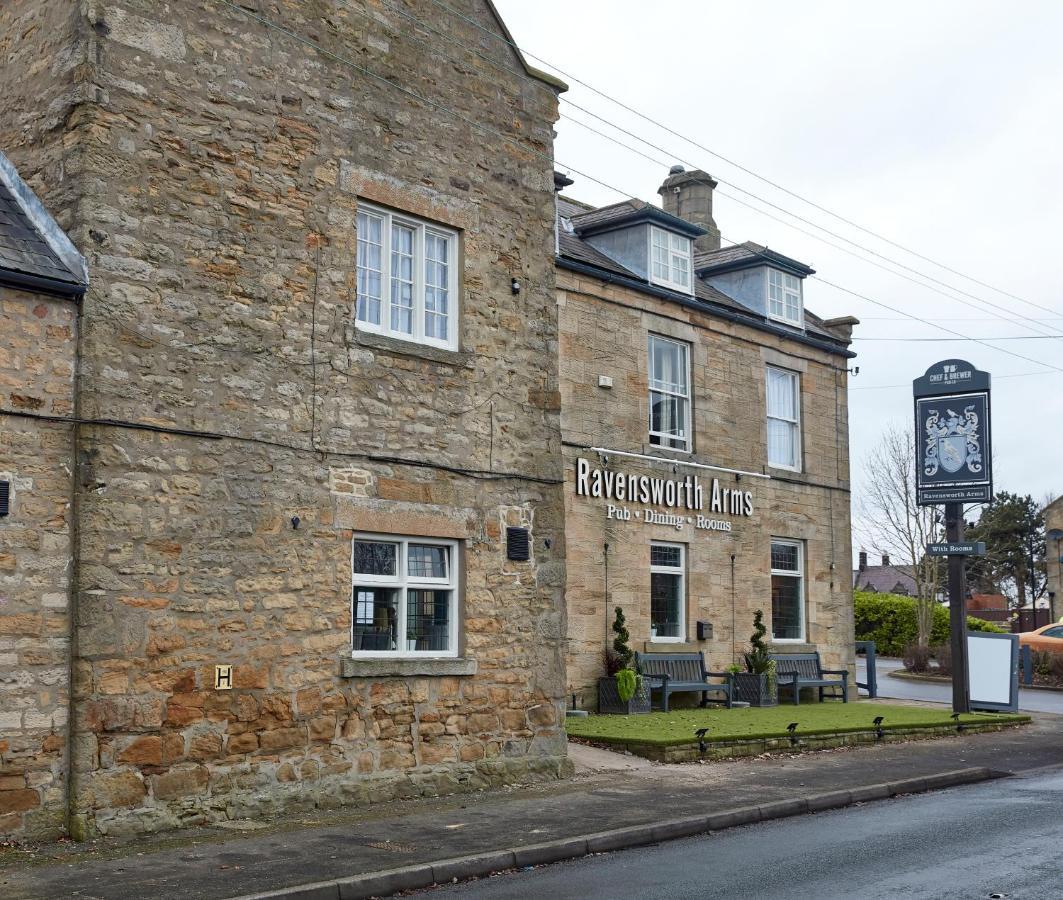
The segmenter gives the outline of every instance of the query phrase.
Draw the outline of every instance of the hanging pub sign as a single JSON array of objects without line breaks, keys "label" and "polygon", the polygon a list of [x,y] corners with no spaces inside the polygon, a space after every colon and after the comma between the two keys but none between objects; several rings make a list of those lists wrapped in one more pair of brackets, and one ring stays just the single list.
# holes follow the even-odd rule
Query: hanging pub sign
[{"label": "hanging pub sign", "polygon": [[951,359],[933,364],[922,377],[913,381],[916,433],[917,500],[919,505],[990,502],[992,494],[990,428],[990,375],[964,360]]}]

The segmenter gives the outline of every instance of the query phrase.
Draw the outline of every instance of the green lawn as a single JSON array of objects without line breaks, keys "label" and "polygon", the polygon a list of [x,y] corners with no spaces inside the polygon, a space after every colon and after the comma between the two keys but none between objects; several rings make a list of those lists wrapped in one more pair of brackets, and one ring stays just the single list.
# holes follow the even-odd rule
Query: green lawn
[{"label": "green lawn", "polygon": [[[799,723],[796,733],[800,736],[847,733],[873,730],[872,721],[876,716],[884,716],[882,727],[886,730],[953,725],[948,710],[858,702],[846,704],[828,702],[760,708],[734,709],[690,709],[631,716],[607,715],[568,718],[566,724],[569,736],[594,742],[631,744],[638,743],[665,746],[689,743],[696,740],[695,730],[708,726],[707,741],[754,740],[787,736],[786,726],[793,722]],[[1028,715],[973,713],[961,717],[962,722],[976,723],[1013,724],[1031,721]]]}]

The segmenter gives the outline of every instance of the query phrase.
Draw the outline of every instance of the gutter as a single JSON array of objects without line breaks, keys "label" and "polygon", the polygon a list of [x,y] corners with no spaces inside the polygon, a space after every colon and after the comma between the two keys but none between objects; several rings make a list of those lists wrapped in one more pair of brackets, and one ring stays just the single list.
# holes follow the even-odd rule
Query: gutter
[{"label": "gutter", "polygon": [[9,270],[0,270],[0,285],[11,288],[56,296],[61,298],[77,300],[83,298],[88,285],[59,281]]},{"label": "gutter", "polygon": [[777,327],[763,321],[738,314],[721,307],[710,307],[704,302],[700,302],[676,293],[626,277],[606,272],[596,267],[559,256],[555,258],[555,264],[564,269],[593,277],[605,283],[623,286],[642,293],[668,300],[682,306],[693,309],[739,324],[849,359],[856,358],[857,354],[825,339],[819,339]]}]

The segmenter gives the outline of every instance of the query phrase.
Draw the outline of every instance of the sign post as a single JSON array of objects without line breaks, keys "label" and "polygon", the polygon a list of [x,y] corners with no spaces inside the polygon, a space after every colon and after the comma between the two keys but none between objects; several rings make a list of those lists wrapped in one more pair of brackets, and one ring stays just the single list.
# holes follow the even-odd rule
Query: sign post
[{"label": "sign post", "polygon": [[917,505],[943,505],[947,544],[928,545],[927,553],[947,556],[953,676],[953,708],[955,712],[970,712],[964,557],[985,549],[964,542],[963,504],[990,502],[992,495],[990,425],[990,375],[964,360],[950,359],[932,365],[923,376],[913,381],[916,433]]}]

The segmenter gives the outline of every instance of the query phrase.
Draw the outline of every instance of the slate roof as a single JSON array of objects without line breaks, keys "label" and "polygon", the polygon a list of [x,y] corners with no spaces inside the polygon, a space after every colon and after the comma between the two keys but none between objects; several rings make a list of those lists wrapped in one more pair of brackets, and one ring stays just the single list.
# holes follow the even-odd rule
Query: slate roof
[{"label": "slate roof", "polygon": [[863,569],[853,570],[853,588],[859,590],[867,590],[882,593],[901,593],[912,596],[916,595],[916,582],[910,566],[896,565],[886,566],[868,566]]},{"label": "slate roof", "polygon": [[694,259],[694,269],[700,273],[761,264],[767,260],[804,275],[814,274],[814,269],[799,261],[778,253],[762,245],[748,241],[741,244],[702,253],[696,253]]},{"label": "slate roof", "polygon": [[6,158],[0,153],[0,281],[18,286],[71,296],[83,293],[87,283],[83,260]]},{"label": "slate roof", "polygon": [[672,215],[653,205],[633,198],[612,205],[578,213],[572,217],[572,223],[578,233],[586,234],[604,231],[631,222],[636,222],[648,219],[660,222],[694,238],[708,233],[706,229]]},{"label": "slate roof", "polygon": [[[597,268],[605,273],[645,282],[640,276],[599,251],[576,232],[597,231],[602,224],[620,221],[649,208],[674,220],[658,208],[637,200],[630,200],[599,209],[563,196],[558,196],[558,248],[560,257]],[[747,317],[753,326],[767,322],[766,318],[699,278],[695,282],[694,300],[704,303],[708,312],[713,308],[725,308],[730,312]],[[821,319],[805,308],[805,333],[833,341],[843,340],[838,334],[824,327]],[[739,248],[743,254],[755,255],[745,244]],[[690,296],[675,292],[677,299],[690,300]],[[713,254],[695,254],[695,270],[699,257]]]}]

